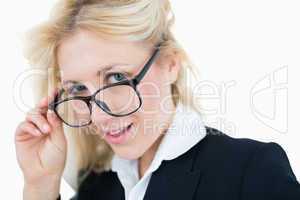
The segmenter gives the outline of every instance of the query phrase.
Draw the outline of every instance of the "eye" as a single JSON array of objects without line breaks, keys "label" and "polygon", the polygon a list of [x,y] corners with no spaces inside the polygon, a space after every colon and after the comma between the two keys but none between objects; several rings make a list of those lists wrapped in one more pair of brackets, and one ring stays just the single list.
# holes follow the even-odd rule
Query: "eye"
[{"label": "eye", "polygon": [[121,81],[127,80],[126,75],[122,73],[117,73],[117,72],[115,73],[111,73],[107,74],[106,79],[108,83],[120,82]]},{"label": "eye", "polygon": [[88,95],[88,90],[86,86],[82,85],[74,85],[67,89],[69,95],[76,96],[83,96]]}]

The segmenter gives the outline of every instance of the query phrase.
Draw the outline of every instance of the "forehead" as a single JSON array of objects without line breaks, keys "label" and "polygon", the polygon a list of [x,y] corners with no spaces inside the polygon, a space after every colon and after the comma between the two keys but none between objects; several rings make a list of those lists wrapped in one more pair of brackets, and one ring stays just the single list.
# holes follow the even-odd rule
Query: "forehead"
[{"label": "forehead", "polygon": [[58,65],[64,79],[68,79],[75,80],[81,77],[82,78],[89,76],[93,74],[97,75],[97,72],[100,71],[110,65],[122,64],[134,65],[138,65],[142,64],[144,60],[148,55],[150,51],[149,50],[144,43],[138,42],[121,41],[104,39],[92,32],[84,30],[80,30],[73,35],[67,38],[65,38],[59,46],[57,52],[57,59]]}]

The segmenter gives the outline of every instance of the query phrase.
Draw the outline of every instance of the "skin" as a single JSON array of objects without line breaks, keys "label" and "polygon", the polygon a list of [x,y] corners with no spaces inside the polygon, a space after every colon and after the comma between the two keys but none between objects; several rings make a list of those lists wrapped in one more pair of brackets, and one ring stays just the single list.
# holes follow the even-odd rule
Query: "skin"
[{"label": "skin", "polygon": [[67,144],[62,128],[62,124],[53,112],[47,110],[47,106],[50,101],[52,101],[54,93],[51,96],[43,98],[36,107],[36,108],[28,112],[25,120],[18,125],[15,134],[15,143],[17,159],[24,176],[23,200],[48,199],[56,199],[59,193],[60,181],[63,171],[65,165]]},{"label": "skin", "polygon": [[[96,133],[103,139],[104,129],[122,127],[133,122],[133,127],[130,138],[123,144],[109,144],[116,155],[126,159],[139,159],[139,174],[141,178],[151,163],[162,138],[166,130],[170,124],[175,110],[175,106],[171,97],[171,84],[177,79],[180,66],[178,58],[174,54],[160,58],[153,63],[149,70],[137,88],[142,98],[143,102],[142,107],[136,112],[128,116],[120,117],[116,117],[109,115],[93,104],[92,122],[96,129]],[[80,84],[85,86],[87,94],[91,94],[104,85],[118,81],[115,76],[109,76],[109,79],[105,79],[109,72],[128,72],[132,77],[138,73],[146,62],[150,57],[153,51],[153,46],[142,42],[133,42],[112,40],[104,39],[89,31],[80,29],[71,36],[65,38],[58,48],[57,55],[58,62],[64,87],[71,87],[72,83],[65,83],[68,81],[76,81]],[[16,131],[15,138],[17,156],[19,164],[23,172],[25,181],[24,194],[24,199],[37,199],[46,193],[50,200],[49,189],[54,197],[58,194],[60,181],[65,164],[66,156],[66,140],[62,128],[62,124],[53,112],[48,111],[48,102],[53,99],[54,93],[48,97],[42,99],[33,112],[28,113],[24,122],[20,123]],[[113,63],[119,63],[107,72],[101,71]],[[46,189],[42,187],[47,185]]]},{"label": "skin", "polygon": [[[122,127],[127,124],[134,123],[134,129],[133,136],[124,144],[119,145],[109,144],[115,153],[122,158],[131,159],[140,159],[139,165],[141,177],[151,163],[161,138],[161,134],[166,127],[170,122],[171,112],[174,111],[174,105],[172,99],[170,98],[162,104],[164,98],[171,97],[170,85],[177,75],[179,67],[174,60],[167,59],[159,63],[155,62],[145,76],[142,81],[138,86],[138,90],[143,98],[143,103],[141,108],[136,112],[128,116],[122,117],[116,117],[108,115],[96,106],[93,107],[92,121],[97,128],[99,135],[103,134],[102,129],[109,127]],[[58,50],[58,63],[62,72],[62,77],[63,81],[70,80],[75,80],[87,86],[89,93],[93,93],[99,88],[105,84],[113,83],[117,81],[114,76],[110,76],[109,81],[105,82],[104,79],[109,72],[127,72],[132,74],[131,78],[138,73],[152,53],[152,49],[147,44],[122,41],[105,40],[91,32],[81,30],[73,36],[66,39],[64,41]],[[124,63],[121,65],[117,65],[112,70],[104,72],[100,77],[97,72],[102,70],[111,63]],[[148,98],[151,96],[155,96],[155,98]]]}]

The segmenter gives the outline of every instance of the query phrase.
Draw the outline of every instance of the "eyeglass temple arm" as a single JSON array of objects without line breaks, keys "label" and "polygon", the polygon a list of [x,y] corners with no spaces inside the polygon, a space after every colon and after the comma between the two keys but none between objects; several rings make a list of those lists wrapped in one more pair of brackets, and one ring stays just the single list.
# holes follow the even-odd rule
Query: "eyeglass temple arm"
[{"label": "eyeglass temple arm", "polygon": [[158,44],[156,47],[156,48],[150,59],[148,61],[146,65],[141,71],[135,78],[134,80],[136,85],[140,82],[149,69],[152,64],[157,56],[160,49],[159,48],[161,44]]},{"label": "eyeglass temple arm", "polygon": [[62,94],[64,90],[63,89],[61,90],[57,93],[52,101],[48,104],[48,108],[51,110],[55,110],[55,105],[59,98]]}]

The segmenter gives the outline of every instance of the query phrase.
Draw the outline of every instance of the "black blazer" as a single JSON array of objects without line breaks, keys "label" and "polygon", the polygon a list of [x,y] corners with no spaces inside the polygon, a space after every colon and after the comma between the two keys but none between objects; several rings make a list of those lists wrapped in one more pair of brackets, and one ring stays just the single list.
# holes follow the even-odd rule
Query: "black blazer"
[{"label": "black blazer", "polygon": [[[167,161],[163,161],[160,167],[153,173],[143,200],[300,200],[300,187],[291,168],[285,151],[276,143],[265,143],[247,139],[234,139],[215,129],[206,126],[207,132],[207,136],[187,152],[173,160]],[[74,199],[79,200],[124,200],[124,190],[115,172],[109,171],[98,174],[92,171],[80,186]]]}]

